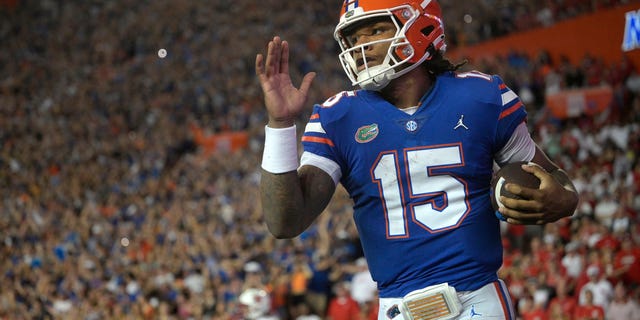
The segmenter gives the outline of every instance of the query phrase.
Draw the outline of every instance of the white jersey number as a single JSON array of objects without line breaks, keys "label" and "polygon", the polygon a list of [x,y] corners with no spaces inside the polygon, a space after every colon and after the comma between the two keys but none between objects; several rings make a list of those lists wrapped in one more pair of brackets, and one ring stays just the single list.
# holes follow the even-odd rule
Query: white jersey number
[{"label": "white jersey number", "polygon": [[[401,172],[397,152],[382,153],[375,163],[371,172],[374,182],[378,184],[386,216],[387,228],[387,237],[392,238],[404,238],[409,236],[408,227],[409,219],[430,232],[437,232],[457,226],[469,210],[466,183],[462,180],[450,174],[445,173],[446,168],[458,167],[463,165],[461,146],[457,144],[453,145],[404,150],[404,156],[406,163],[406,172]],[[408,184],[409,195],[405,195],[404,183]]]}]

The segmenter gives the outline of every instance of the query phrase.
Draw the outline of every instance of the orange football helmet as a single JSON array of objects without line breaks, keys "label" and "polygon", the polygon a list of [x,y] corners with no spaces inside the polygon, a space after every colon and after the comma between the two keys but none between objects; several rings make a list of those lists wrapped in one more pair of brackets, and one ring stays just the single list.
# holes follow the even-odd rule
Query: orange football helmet
[{"label": "orange football helmet", "polygon": [[[344,0],[339,21],[334,33],[334,37],[339,44],[341,49],[339,56],[340,62],[353,85],[359,85],[362,89],[379,90],[385,87],[391,80],[400,76],[413,69],[424,61],[431,59],[436,51],[446,51],[446,44],[444,40],[444,30],[440,6],[435,0]],[[346,37],[348,29],[369,19],[376,21],[387,17],[396,25],[396,34],[390,38],[353,46]],[[367,65],[366,51],[369,46],[384,42],[390,43],[386,57],[382,63],[371,66]],[[359,71],[354,55],[358,51],[364,59],[364,68]]]}]

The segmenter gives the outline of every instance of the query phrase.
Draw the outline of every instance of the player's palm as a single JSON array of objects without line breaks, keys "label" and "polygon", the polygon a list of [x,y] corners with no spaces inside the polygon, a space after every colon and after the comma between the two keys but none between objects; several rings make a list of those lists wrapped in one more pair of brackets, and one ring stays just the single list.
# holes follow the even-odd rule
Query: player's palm
[{"label": "player's palm", "polygon": [[306,100],[306,94],[293,86],[290,76],[288,74],[281,73],[268,77],[263,81],[261,82],[265,98],[265,104],[270,116],[276,119],[292,119],[300,113]]},{"label": "player's palm", "polygon": [[259,79],[265,98],[265,103],[270,119],[270,123],[273,121],[282,123],[284,125],[291,125],[295,117],[300,114],[307,100],[308,95],[308,91],[315,75],[313,72],[306,74],[299,89],[293,85],[289,72],[289,50],[288,43],[281,40],[278,36],[269,42],[266,59],[259,53],[256,58],[256,73]]}]

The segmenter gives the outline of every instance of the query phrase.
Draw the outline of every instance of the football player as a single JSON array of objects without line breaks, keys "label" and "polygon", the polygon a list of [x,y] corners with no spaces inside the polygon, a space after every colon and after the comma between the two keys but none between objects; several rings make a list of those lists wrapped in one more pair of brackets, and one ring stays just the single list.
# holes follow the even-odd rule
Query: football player
[{"label": "football player", "polygon": [[256,73],[260,81],[269,118],[265,131],[265,144],[262,163],[261,199],[269,231],[277,238],[292,238],[304,231],[326,207],[340,182],[354,201],[354,218],[369,267],[379,291],[379,319],[458,319],[474,317],[514,319],[514,311],[504,283],[496,276],[503,259],[498,220],[491,206],[489,192],[493,166],[519,161],[537,163],[523,168],[540,179],[540,187],[535,190],[509,183],[506,188],[523,199],[501,199],[506,206],[499,211],[511,224],[545,224],[573,214],[578,202],[578,195],[567,174],[551,161],[532,140],[527,129],[525,107],[519,98],[498,76],[474,72],[458,72],[459,66],[444,58],[446,44],[440,7],[435,0],[346,0],[343,5],[334,36],[341,49],[339,59],[348,77],[359,90],[341,92],[314,107],[301,139],[304,150],[299,160],[295,119],[303,110],[315,73],[306,73],[299,88],[292,84],[289,72],[289,43],[276,36],[269,42],[266,55],[257,54]]}]

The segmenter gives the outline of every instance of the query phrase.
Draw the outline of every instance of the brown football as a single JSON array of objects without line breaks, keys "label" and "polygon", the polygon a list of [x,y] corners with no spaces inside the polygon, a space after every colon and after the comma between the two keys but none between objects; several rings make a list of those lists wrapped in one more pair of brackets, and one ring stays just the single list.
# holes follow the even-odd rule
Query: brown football
[{"label": "brown football", "polygon": [[521,166],[528,162],[516,162],[507,164],[498,170],[494,175],[491,182],[491,189],[490,193],[492,206],[497,211],[502,204],[498,201],[501,195],[507,197],[518,199],[520,199],[520,197],[507,191],[505,188],[506,183],[514,183],[529,188],[539,188],[540,180],[534,175],[523,170]]}]

